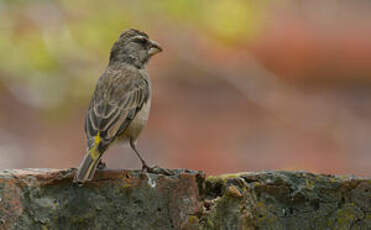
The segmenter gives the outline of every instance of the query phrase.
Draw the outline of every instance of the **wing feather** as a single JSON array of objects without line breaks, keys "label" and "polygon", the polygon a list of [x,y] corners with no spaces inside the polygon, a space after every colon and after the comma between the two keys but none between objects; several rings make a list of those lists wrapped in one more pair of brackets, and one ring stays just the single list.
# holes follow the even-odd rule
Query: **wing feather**
[{"label": "wing feather", "polygon": [[101,141],[100,151],[104,151],[109,143],[113,142],[117,135],[123,132],[127,128],[131,121],[149,98],[149,84],[146,79],[137,72],[123,71],[115,74],[108,72],[102,75],[98,82],[92,98],[88,112],[85,121],[85,130],[88,140],[89,148],[91,145],[90,143],[94,143],[97,134],[100,135]]}]

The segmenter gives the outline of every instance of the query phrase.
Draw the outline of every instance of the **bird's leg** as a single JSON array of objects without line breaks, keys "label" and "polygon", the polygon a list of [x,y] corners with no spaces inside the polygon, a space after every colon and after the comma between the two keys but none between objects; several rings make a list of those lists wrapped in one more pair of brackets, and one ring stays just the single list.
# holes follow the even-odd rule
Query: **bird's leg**
[{"label": "bird's leg", "polygon": [[102,170],[106,168],[106,164],[100,159],[98,165],[97,164],[97,169]]},{"label": "bird's leg", "polygon": [[146,171],[149,172],[153,169],[150,167],[149,167],[141,156],[137,149],[136,150],[136,146],[134,141],[131,137],[130,139],[130,145],[131,147],[134,151],[140,160],[142,164],[142,171]]}]

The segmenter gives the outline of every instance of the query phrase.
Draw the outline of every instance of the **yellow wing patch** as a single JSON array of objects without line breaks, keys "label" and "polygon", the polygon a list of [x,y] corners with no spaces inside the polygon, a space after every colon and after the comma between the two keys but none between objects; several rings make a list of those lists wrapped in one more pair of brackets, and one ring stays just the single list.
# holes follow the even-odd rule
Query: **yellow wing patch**
[{"label": "yellow wing patch", "polygon": [[89,150],[91,156],[94,161],[97,160],[100,155],[99,151],[98,150],[98,146],[100,143],[101,142],[100,131],[98,131],[97,135],[95,137],[95,141],[93,146],[90,150],[90,152]]}]

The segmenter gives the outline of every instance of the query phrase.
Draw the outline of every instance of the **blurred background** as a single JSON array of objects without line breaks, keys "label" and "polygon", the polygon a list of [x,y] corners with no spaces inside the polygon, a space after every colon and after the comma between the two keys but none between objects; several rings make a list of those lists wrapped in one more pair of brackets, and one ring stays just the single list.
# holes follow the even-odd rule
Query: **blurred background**
[{"label": "blurred background", "polygon": [[[44,1],[0,0],[0,168],[44,167],[53,168],[77,167],[85,154],[86,142],[83,130],[84,118],[96,81],[105,68],[111,46],[123,30],[133,27],[146,31],[155,40],[162,44],[164,52],[154,57],[147,68],[152,78],[153,92],[152,109],[149,122],[139,140],[139,147],[148,163],[168,168],[186,168],[202,170],[210,174],[265,170],[304,170],[321,173],[353,174],[363,176],[371,176],[371,1],[328,0],[298,1],[291,0],[269,1],[224,0],[208,1],[186,0],[141,1],[117,0],[104,1],[80,0],[69,1],[65,0]],[[127,147],[113,146],[103,157],[109,168],[141,168],[140,163],[133,152]]]}]

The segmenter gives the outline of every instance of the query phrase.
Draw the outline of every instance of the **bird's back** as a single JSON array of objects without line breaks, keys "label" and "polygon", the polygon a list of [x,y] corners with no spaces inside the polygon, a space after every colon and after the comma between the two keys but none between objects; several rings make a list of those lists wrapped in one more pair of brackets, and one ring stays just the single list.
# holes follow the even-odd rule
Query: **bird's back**
[{"label": "bird's back", "polygon": [[151,91],[149,77],[145,71],[141,71],[131,66],[125,65],[121,67],[108,68],[99,79],[88,110],[85,121],[85,129],[88,141],[88,145],[94,143],[94,139],[99,131],[102,141],[102,150],[117,137],[124,133],[137,114],[142,108],[144,104],[148,104]]}]

